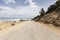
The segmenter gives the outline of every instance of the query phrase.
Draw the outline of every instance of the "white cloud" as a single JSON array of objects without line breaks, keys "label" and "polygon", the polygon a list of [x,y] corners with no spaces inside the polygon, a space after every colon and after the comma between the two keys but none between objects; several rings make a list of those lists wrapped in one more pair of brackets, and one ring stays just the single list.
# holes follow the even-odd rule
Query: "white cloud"
[{"label": "white cloud", "polygon": [[1,16],[7,15],[9,12],[10,14],[13,9],[12,8],[0,6],[0,8],[1,10],[2,8],[2,12],[0,9],[0,15]]},{"label": "white cloud", "polygon": [[[33,2],[33,0],[25,0],[24,4],[25,3],[29,2],[27,3],[29,3],[29,7],[37,7],[36,2]],[[12,3],[16,3],[15,0],[2,0],[7,4]],[[21,2],[21,1],[20,0],[20,2]]]},{"label": "white cloud", "polygon": [[28,2],[29,3],[29,7],[37,7],[36,3],[34,2],[32,1],[34,0],[27,0],[23,3],[27,3]]},{"label": "white cloud", "polygon": [[[27,0],[23,3],[25,3],[29,2],[29,6],[20,6],[13,9],[14,8],[9,7],[5,7],[1,6],[0,9],[2,9],[2,11],[0,11],[0,17],[10,17],[8,16],[12,17],[10,16],[16,16],[20,15],[25,18],[31,18],[37,15],[38,15],[39,11],[41,7],[37,6],[35,2],[32,1],[34,0]],[[9,0],[4,0],[5,4],[6,2],[7,4],[12,2],[15,3],[15,2],[16,1],[12,0],[7,1]]]},{"label": "white cloud", "polygon": [[2,7],[4,6],[0,7],[1,10],[2,8],[2,11],[0,11],[0,17],[4,17],[15,16],[21,15],[21,16],[29,18],[29,17],[33,17],[37,15],[38,15],[38,13],[40,9],[40,7],[32,7],[26,6],[18,7],[14,9],[9,7]]},{"label": "white cloud", "polygon": [[13,2],[11,3],[15,3],[15,1],[13,0],[2,0],[7,4]]}]

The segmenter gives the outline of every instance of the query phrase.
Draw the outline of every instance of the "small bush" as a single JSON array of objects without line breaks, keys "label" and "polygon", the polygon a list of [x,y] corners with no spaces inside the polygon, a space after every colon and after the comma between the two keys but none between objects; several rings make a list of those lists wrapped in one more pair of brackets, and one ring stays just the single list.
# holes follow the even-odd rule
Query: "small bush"
[{"label": "small bush", "polygon": [[0,29],[1,31],[1,27]]},{"label": "small bush", "polygon": [[15,23],[16,23],[16,21],[12,21]]},{"label": "small bush", "polygon": [[15,23],[11,24],[13,26],[16,24],[13,24]]}]

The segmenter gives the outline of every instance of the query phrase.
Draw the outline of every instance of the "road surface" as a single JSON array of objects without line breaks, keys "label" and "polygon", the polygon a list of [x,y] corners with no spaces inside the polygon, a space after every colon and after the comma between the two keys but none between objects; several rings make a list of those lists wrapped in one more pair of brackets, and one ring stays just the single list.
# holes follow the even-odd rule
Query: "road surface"
[{"label": "road surface", "polygon": [[27,21],[25,22],[24,22],[21,24],[16,25],[16,27],[11,28],[8,30],[5,31],[7,32],[1,32],[0,35],[0,40],[60,40],[60,35],[58,35],[55,33],[43,27],[43,25],[40,25],[40,24],[33,21]]}]

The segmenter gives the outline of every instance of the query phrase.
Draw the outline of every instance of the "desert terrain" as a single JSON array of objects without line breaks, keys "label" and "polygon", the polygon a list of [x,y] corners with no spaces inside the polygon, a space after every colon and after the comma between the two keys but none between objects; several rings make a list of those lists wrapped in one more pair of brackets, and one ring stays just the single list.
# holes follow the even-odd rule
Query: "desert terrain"
[{"label": "desert terrain", "polygon": [[16,25],[22,23],[22,21],[0,21],[0,31],[4,30],[11,27],[11,28]]},{"label": "desert terrain", "polygon": [[[59,28],[52,26],[54,25],[49,24],[49,25],[46,24],[33,21],[26,21],[22,22],[16,22],[15,25],[11,26],[11,23],[9,22],[8,21],[9,25],[7,23],[6,26],[3,26],[1,31],[0,32],[0,40],[60,40],[60,29],[57,29]],[[14,23],[13,21],[12,23]],[[4,25],[4,24],[3,23],[3,25]]]}]

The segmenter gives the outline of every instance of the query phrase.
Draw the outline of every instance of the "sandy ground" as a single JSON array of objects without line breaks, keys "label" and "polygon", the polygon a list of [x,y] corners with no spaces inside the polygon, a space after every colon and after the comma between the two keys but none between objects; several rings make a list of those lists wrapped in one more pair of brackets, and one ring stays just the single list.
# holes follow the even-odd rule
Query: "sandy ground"
[{"label": "sandy ground", "polygon": [[8,28],[12,27],[18,24],[22,23],[22,21],[0,21],[0,31],[3,30],[7,29]]},{"label": "sandy ground", "polygon": [[20,24],[18,24],[11,28],[7,29],[3,32],[2,30],[0,33],[0,40],[60,40],[60,35],[58,33],[60,32],[56,32],[53,30],[50,29],[52,28],[48,28],[48,26],[44,24],[42,24],[32,21],[27,21],[25,22],[24,22]]},{"label": "sandy ground", "polygon": [[46,25],[42,27],[46,28],[51,31],[55,32],[55,33],[60,35],[60,27],[57,27],[51,24],[47,24],[39,22],[37,23],[40,23],[42,25]]}]

